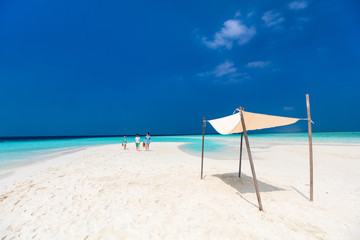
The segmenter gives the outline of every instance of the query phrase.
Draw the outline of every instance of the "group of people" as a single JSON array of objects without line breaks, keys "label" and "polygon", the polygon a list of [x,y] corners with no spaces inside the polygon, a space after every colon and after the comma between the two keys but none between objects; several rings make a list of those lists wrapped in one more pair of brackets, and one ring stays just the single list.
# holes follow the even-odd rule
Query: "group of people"
[{"label": "group of people", "polygon": [[[151,142],[151,138],[149,132],[147,132],[147,133],[144,140],[143,145],[144,146],[146,151],[150,150],[149,149],[149,146]],[[136,134],[135,141],[136,150],[139,151],[140,151],[140,145],[141,141],[139,135],[140,134]],[[122,145],[124,149],[125,150],[126,150],[127,140],[126,136],[125,135],[122,141]]]}]

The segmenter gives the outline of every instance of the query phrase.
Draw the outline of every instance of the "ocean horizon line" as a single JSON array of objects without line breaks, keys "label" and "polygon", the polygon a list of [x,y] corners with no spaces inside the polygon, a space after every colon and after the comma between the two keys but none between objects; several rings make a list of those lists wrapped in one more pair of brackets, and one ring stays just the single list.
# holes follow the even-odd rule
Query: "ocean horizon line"
[{"label": "ocean horizon line", "polygon": [[[0,136],[0,141],[3,140],[32,140],[37,139],[41,140],[54,139],[66,139],[89,138],[102,138],[121,137],[125,136],[134,137],[136,136],[136,134],[132,135],[120,134],[118,135],[65,135],[55,136],[57,135],[51,136]],[[167,136],[189,136],[202,135],[202,133],[177,133],[173,134],[152,134],[150,135],[156,137]],[[250,135],[261,134],[284,134],[303,133],[307,133],[307,131],[303,131],[281,132],[254,132],[252,131],[247,133]],[[314,133],[341,133],[360,132],[360,131],[311,131]],[[215,132],[213,133],[205,133],[205,135],[223,135]],[[230,134],[233,135],[240,135],[240,133],[236,133],[234,134]]]}]

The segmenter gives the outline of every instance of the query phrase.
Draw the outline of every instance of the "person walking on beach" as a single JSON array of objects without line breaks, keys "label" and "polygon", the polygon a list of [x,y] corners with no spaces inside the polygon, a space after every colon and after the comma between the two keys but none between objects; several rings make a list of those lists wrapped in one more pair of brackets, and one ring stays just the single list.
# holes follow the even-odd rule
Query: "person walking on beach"
[{"label": "person walking on beach", "polygon": [[122,145],[124,148],[124,150],[126,150],[126,146],[127,142],[126,136],[125,135],[122,141]]},{"label": "person walking on beach", "polygon": [[149,132],[147,132],[147,135],[145,137],[145,150],[148,151],[149,150],[149,146],[151,142],[151,138]]},{"label": "person walking on beach", "polygon": [[135,140],[136,150],[139,151],[140,151],[140,139],[139,134],[136,134]]}]

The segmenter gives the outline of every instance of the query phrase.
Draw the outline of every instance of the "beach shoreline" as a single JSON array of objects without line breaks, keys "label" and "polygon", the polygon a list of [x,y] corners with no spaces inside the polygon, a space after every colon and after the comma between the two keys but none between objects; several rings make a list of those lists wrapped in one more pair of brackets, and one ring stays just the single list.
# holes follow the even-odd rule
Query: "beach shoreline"
[{"label": "beach shoreline", "polygon": [[284,145],[253,149],[254,162],[265,212],[259,212],[246,153],[244,150],[242,178],[237,177],[238,159],[224,161],[210,158],[205,154],[204,171],[205,178],[200,181],[200,158],[186,153],[178,148],[185,143],[151,143],[151,151],[136,152],[134,146],[129,145],[129,151],[123,151],[120,144],[114,144],[87,147],[80,151],[19,168],[15,173],[17,179],[7,177],[0,180],[0,238],[71,239],[198,239],[285,239],[355,239],[359,237],[360,215],[358,204],[360,187],[359,162],[360,150],[353,146],[322,146],[318,145],[314,147],[315,170],[315,198],[313,203],[308,200],[308,154],[306,145]]},{"label": "beach shoreline", "polygon": [[85,150],[89,147],[74,147],[71,151],[61,152],[50,157],[40,157],[29,162],[22,162],[14,166],[10,165],[0,169],[0,194],[5,188],[10,189],[14,182],[20,182],[28,178],[44,169],[56,166],[60,166],[66,162],[71,161],[76,157],[76,153]]}]

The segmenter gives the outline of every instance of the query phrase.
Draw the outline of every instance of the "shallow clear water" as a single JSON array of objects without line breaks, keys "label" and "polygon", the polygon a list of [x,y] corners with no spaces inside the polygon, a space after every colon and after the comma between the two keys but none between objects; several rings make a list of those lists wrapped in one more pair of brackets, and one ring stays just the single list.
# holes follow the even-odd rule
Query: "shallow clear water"
[{"label": "shallow clear water", "polygon": [[[88,146],[121,143],[123,137],[95,137],[93,138],[54,139],[34,139],[0,140],[0,169],[5,168],[12,167],[36,161],[40,159],[49,158],[62,154],[69,153]],[[239,154],[235,150],[239,148],[240,138],[240,133],[233,135],[205,135],[205,144],[206,156],[218,158],[225,155],[229,157],[228,152],[233,151],[235,156]],[[292,144],[308,144],[308,137],[307,133],[271,133],[267,134],[249,134],[249,140],[252,147],[267,147],[275,145]],[[354,145],[360,145],[360,132],[326,132],[322,133],[313,133],[313,143],[331,145],[335,144]],[[187,143],[180,147],[180,149],[194,155],[200,156],[202,143],[202,135],[185,135],[183,136],[152,136],[152,142],[182,142]],[[128,137],[128,143],[134,143],[134,137]],[[143,140],[143,135],[140,140]]]},{"label": "shallow clear water", "polygon": [[48,158],[56,154],[66,153],[82,147],[98,145],[118,143],[122,141],[122,137],[114,138],[116,137],[111,137],[107,138],[83,138],[61,139],[38,139],[0,140],[0,169],[4,167],[10,167],[32,162],[41,159]]},{"label": "shallow clear water", "polygon": [[[205,136],[205,156],[217,159],[235,159],[239,157],[240,140],[241,134],[234,134],[232,135],[211,135]],[[264,148],[279,145],[307,145],[309,140],[308,137],[308,133],[269,133],[265,134],[248,134],[250,144],[252,148]],[[360,148],[360,132],[324,132],[322,133],[313,133],[313,145],[359,145]],[[180,149],[193,155],[200,156],[202,143],[201,140],[201,136],[196,136],[197,140],[193,140],[190,144],[182,145]],[[243,145],[243,149],[245,149],[245,145]]]}]

